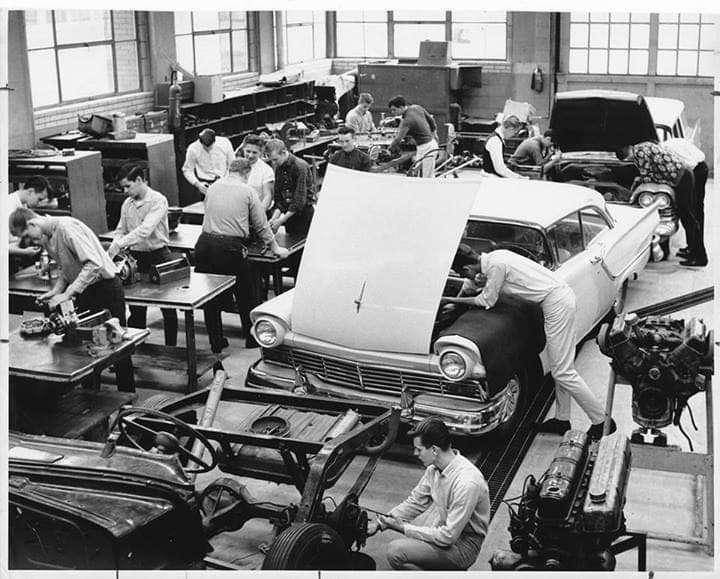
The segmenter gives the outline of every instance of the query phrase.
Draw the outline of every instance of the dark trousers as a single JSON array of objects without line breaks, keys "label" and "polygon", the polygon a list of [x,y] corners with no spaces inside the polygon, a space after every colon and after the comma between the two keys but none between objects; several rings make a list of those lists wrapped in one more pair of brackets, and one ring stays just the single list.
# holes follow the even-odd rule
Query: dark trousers
[{"label": "dark trousers", "polygon": [[[255,305],[253,296],[249,263],[247,259],[247,251],[244,240],[238,237],[210,234],[202,232],[195,247],[196,272],[234,275],[236,279],[232,291],[240,318],[245,336],[249,336],[250,323],[250,311]],[[209,302],[204,308],[204,315],[212,352],[219,353],[222,349],[223,336],[222,321],[222,306],[228,303],[228,294],[223,294]]]},{"label": "dark trousers", "polygon": [[[111,279],[103,279],[89,286],[82,294],[78,294],[75,298],[75,307],[78,312],[85,311],[96,312],[106,308],[110,311],[111,316],[118,318],[121,326],[126,327],[125,299],[123,286],[118,277]],[[129,356],[115,364],[118,391],[135,392],[135,385],[132,361]]]},{"label": "dark trousers", "polygon": [[[138,267],[138,271],[145,274],[149,273],[151,265],[154,265],[168,261],[173,258],[169,248],[165,247],[152,251],[131,251],[132,256],[137,260]],[[171,346],[175,346],[177,342],[178,319],[176,309],[161,308],[164,330],[165,344]],[[129,306],[130,311],[130,315],[128,319],[128,326],[135,328],[147,328],[147,308],[144,306]]]},{"label": "dark trousers", "polygon": [[679,219],[686,233],[686,237],[689,254],[693,257],[700,259],[706,258],[706,252],[703,241],[703,235],[696,212],[697,206],[696,200],[695,185],[693,174],[690,170],[686,169],[675,188],[676,203]]},{"label": "dark trousers", "polygon": [[309,230],[312,219],[314,215],[314,206],[309,204],[300,211],[296,213],[289,219],[285,222],[284,227],[287,233],[291,235],[300,234],[307,234]]},{"label": "dark trousers", "polygon": [[696,165],[693,171],[694,181],[695,179],[695,202],[696,206],[695,213],[697,219],[700,227],[701,239],[704,243],[704,223],[705,219],[704,208],[704,202],[706,187],[709,171],[708,166],[705,161],[702,161]]}]

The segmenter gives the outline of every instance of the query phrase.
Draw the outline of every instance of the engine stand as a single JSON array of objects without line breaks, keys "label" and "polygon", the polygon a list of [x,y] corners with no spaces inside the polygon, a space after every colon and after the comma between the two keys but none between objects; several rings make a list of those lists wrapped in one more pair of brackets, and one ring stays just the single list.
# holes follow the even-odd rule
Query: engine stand
[{"label": "engine stand", "polygon": [[[696,498],[697,503],[696,514],[695,533],[691,536],[668,533],[647,532],[647,536],[651,538],[688,544],[704,545],[709,555],[714,556],[714,482],[713,459],[714,453],[713,434],[712,379],[708,378],[705,384],[706,416],[706,453],[681,451],[678,446],[660,446],[656,444],[637,443],[633,437],[631,448],[632,455],[631,462],[633,468],[695,475],[697,483]],[[604,434],[608,432],[611,413],[613,406],[616,385],[630,385],[626,380],[616,375],[615,371],[610,368],[606,401],[606,419]]]}]

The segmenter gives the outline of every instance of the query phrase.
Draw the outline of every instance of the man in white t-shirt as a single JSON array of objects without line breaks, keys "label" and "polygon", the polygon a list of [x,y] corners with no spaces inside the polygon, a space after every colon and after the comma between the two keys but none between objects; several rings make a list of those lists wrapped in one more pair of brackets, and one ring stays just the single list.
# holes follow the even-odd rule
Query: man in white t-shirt
[{"label": "man in white t-shirt", "polygon": [[250,172],[247,178],[247,183],[256,193],[266,214],[271,210],[273,204],[275,175],[272,167],[265,162],[262,158],[265,142],[263,138],[257,135],[248,135],[244,140],[242,144],[236,151],[236,156],[246,158],[251,164]]},{"label": "man in white t-shirt", "polygon": [[229,165],[235,156],[230,140],[225,137],[217,136],[214,130],[207,128],[201,131],[197,140],[190,144],[186,152],[185,161],[182,168],[183,175],[190,184],[198,190],[200,197],[204,198],[210,184],[227,175]]}]

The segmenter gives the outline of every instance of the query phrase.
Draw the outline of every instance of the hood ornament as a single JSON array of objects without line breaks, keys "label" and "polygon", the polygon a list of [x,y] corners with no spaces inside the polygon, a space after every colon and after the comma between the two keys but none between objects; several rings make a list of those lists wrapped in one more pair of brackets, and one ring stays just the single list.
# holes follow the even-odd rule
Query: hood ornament
[{"label": "hood ornament", "polygon": [[361,288],[360,293],[357,299],[356,298],[353,302],[356,306],[356,313],[359,313],[362,302],[367,281],[364,281]]}]

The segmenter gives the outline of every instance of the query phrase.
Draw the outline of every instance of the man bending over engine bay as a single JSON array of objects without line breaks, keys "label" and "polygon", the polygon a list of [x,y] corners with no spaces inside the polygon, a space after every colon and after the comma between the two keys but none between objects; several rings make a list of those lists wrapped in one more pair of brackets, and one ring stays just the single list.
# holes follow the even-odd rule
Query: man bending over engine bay
[{"label": "man bending over engine bay", "polygon": [[[575,347],[575,327],[576,301],[574,292],[565,281],[543,266],[527,258],[508,250],[499,250],[478,254],[469,246],[461,244],[453,261],[452,268],[466,278],[458,298],[442,297],[441,304],[450,303],[469,305],[489,309],[495,305],[501,292],[541,305],[543,313],[550,372],[555,381],[556,407],[556,416],[537,426],[540,432],[563,434],[570,429],[570,397],[574,398],[591,420],[592,425],[588,430],[588,435],[598,440],[602,435],[605,418],[604,408],[574,367]],[[616,430],[616,423],[611,419],[610,434]]]},{"label": "man bending over engine bay", "polygon": [[[405,501],[391,510],[388,517],[378,516],[377,525],[380,530],[391,529],[404,534],[404,538],[393,540],[387,545],[387,559],[394,570],[466,570],[475,562],[487,532],[490,511],[489,492],[487,483],[481,472],[467,459],[451,447],[450,433],[441,418],[428,417],[423,420],[409,433],[413,438],[413,454],[418,457],[426,468],[425,473]],[[411,523],[418,515],[422,515],[415,525]]]}]

